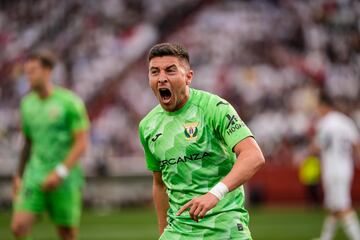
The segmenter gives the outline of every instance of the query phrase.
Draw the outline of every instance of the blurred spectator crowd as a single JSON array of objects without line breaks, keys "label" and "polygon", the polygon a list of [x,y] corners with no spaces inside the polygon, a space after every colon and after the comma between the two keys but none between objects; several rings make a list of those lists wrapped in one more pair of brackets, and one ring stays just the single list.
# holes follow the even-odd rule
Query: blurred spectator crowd
[{"label": "blurred spectator crowd", "polygon": [[[315,118],[316,95],[319,88],[326,88],[336,100],[339,108],[353,118],[360,128],[360,2],[353,0],[315,0],[299,1],[277,0],[258,0],[192,1],[198,3],[191,14],[181,18],[169,13],[179,11],[190,1],[182,0],[135,0],[103,0],[69,0],[64,1],[42,0],[38,1],[3,1],[0,13],[0,174],[8,174],[15,169],[20,143],[17,108],[21,97],[27,92],[28,86],[21,68],[25,54],[32,49],[50,47],[59,57],[59,63],[54,72],[54,81],[75,91],[88,103],[101,102],[99,96],[111,86],[111,93],[105,93],[110,100],[96,106],[98,114],[92,115],[92,145],[84,161],[88,174],[115,174],[143,170],[144,163],[137,133],[137,123],[157,102],[148,86],[146,53],[151,45],[160,41],[180,42],[189,49],[192,66],[195,72],[193,87],[216,93],[233,104],[253,132],[269,162],[276,164],[297,164],[299,157],[311,139]],[[179,23],[170,31],[164,31],[163,26],[170,21]],[[93,110],[95,104],[88,104],[89,112]]]}]

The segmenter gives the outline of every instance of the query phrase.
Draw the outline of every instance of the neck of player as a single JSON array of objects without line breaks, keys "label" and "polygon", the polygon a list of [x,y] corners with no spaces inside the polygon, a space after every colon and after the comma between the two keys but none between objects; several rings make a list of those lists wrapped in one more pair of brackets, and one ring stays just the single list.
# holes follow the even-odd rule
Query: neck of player
[{"label": "neck of player", "polygon": [[187,86],[185,90],[185,94],[184,92],[182,99],[179,99],[179,102],[174,110],[175,111],[179,110],[186,104],[189,99],[190,95],[190,88]]},{"label": "neck of player", "polygon": [[35,91],[41,99],[45,99],[49,97],[52,94],[53,90],[53,85],[51,81],[50,80],[46,80],[44,84],[40,86],[33,90],[35,90]]}]

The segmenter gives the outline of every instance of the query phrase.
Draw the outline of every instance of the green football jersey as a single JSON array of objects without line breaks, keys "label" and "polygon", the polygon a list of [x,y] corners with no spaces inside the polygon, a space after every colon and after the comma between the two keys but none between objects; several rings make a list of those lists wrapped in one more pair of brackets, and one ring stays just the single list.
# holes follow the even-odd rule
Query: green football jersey
[{"label": "green football jersey", "polygon": [[241,230],[248,225],[249,217],[244,207],[244,191],[242,186],[227,194],[205,217],[197,223],[191,219],[188,212],[176,217],[177,211],[185,204],[195,197],[205,194],[228,174],[233,167],[236,157],[233,151],[233,147],[242,140],[252,135],[252,133],[240,118],[234,108],[225,100],[215,95],[195,89],[190,89],[190,98],[182,108],[174,112],[167,112],[159,105],[152,110],[140,123],[139,128],[140,139],[143,146],[148,170],[161,172],[163,181],[166,186],[169,198],[168,225],[172,230],[185,236],[191,236],[191,234],[199,234],[205,236],[211,231],[228,232],[234,222],[234,212],[238,219],[237,228]]},{"label": "green football jersey", "polygon": [[[26,166],[23,178],[26,184],[40,184],[44,181],[46,176],[61,162],[65,160],[74,142],[74,133],[78,131],[87,130],[89,126],[89,122],[84,104],[81,99],[68,90],[59,87],[55,87],[51,95],[45,99],[41,99],[34,91],[25,96],[21,102],[21,116],[22,130],[24,134],[32,143],[30,158]],[[69,175],[65,180],[66,183],[77,184],[82,184],[82,172],[78,165],[72,168]]]}]

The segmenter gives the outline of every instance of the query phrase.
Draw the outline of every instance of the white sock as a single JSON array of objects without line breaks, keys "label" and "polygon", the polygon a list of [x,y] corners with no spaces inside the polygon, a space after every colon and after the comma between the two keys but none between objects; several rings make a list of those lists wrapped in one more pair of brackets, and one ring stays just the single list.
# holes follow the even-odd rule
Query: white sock
[{"label": "white sock", "polygon": [[322,232],[320,238],[320,240],[329,240],[333,239],[337,226],[337,219],[333,216],[329,216],[324,220]]},{"label": "white sock", "polygon": [[342,224],[345,232],[349,239],[354,240],[360,240],[360,227],[358,219],[356,213],[353,211],[345,216],[342,220]]}]

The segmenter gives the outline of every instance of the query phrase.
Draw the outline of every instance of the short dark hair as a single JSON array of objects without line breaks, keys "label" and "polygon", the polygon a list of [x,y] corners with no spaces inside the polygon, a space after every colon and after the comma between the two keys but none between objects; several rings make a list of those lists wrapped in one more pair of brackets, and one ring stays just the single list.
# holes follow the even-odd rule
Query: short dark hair
[{"label": "short dark hair", "polygon": [[38,50],[40,51],[35,51],[30,53],[27,57],[27,61],[31,60],[35,60],[39,61],[42,67],[52,70],[54,67],[56,63],[56,59],[53,53],[47,50]]},{"label": "short dark hair", "polygon": [[154,45],[150,50],[148,56],[148,61],[149,61],[153,58],[158,57],[169,56],[173,56],[185,61],[189,64],[190,64],[190,60],[188,52],[182,45],[175,43],[161,43]]},{"label": "short dark hair", "polygon": [[319,100],[320,104],[322,104],[330,107],[334,107],[335,105],[333,98],[330,96],[328,92],[324,90],[320,90],[319,96]]}]

